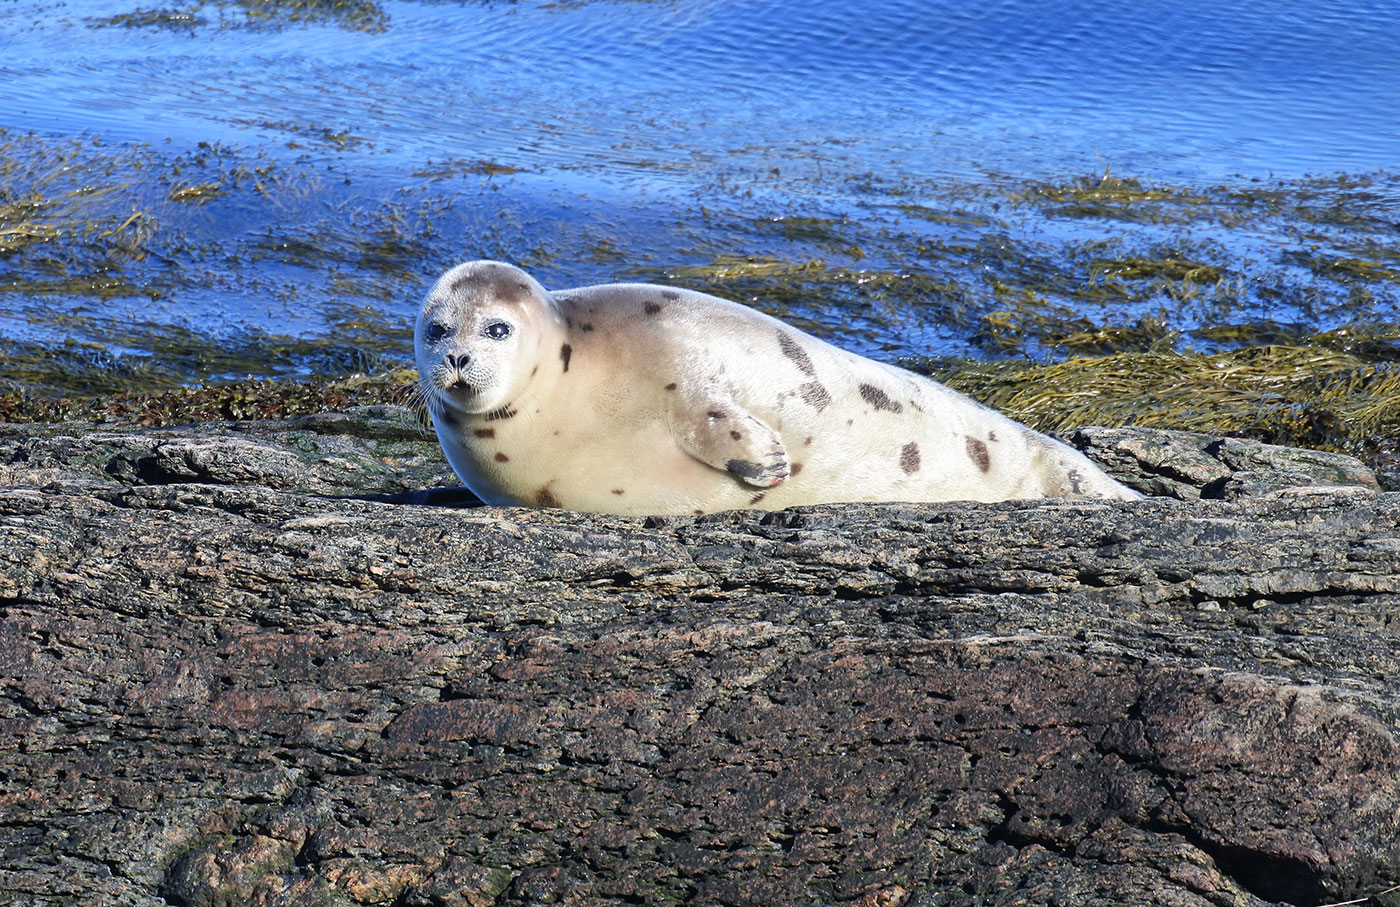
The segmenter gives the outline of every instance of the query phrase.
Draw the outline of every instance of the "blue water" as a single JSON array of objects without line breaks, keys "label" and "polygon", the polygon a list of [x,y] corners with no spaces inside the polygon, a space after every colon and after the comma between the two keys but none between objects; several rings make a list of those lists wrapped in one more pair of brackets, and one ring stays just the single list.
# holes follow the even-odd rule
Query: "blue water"
[{"label": "blue water", "polygon": [[1103,160],[1126,170],[1205,178],[1379,170],[1400,161],[1400,2],[1164,2],[1133,4],[1020,0],[972,4],[920,0],[654,3],[596,2],[560,9],[521,4],[384,4],[390,25],[372,35],[323,24],[268,30],[206,26],[191,30],[91,27],[92,19],[124,10],[122,3],[77,1],[58,6],[18,3],[0,6],[0,125],[144,141],[274,138],[256,122],[315,122],[350,125],[380,153],[409,160],[473,152],[543,169],[583,168],[605,181],[663,168],[710,169],[718,161],[755,157],[800,167],[828,158],[923,174],[994,169],[1036,175]]},{"label": "blue water", "polygon": [[[655,256],[682,253],[706,209],[744,194],[786,211],[853,211],[867,174],[882,182],[1056,179],[1111,170],[1147,181],[1203,185],[1394,170],[1400,161],[1400,0],[1256,2],[956,2],[845,0],[529,3],[383,2],[387,28],[365,33],[331,22],[248,28],[238,7],[197,6],[194,28],[100,26],[98,19],[139,10],[137,4],[76,0],[60,4],[0,1],[0,128],[54,137],[99,136],[105,145],[142,142],[174,154],[211,142],[322,173],[326,184],[355,187],[318,199],[328,212],[347,201],[368,205],[406,187],[423,187],[432,168],[486,161],[523,171],[507,179],[458,179],[443,188],[472,202],[449,225],[463,235],[423,259],[425,269],[503,247],[521,250],[585,226],[608,226]],[[283,304],[241,300],[238,286],[226,293],[202,289],[177,300],[169,316],[197,329],[237,321],[275,332],[316,333],[340,302],[330,296]],[[539,267],[552,284],[610,279],[618,265],[542,256]],[[206,227],[215,237],[266,228],[268,216],[233,214]],[[1380,217],[1393,217],[1400,200],[1392,179],[1375,188]],[[381,304],[385,319],[408,318],[416,295]],[[936,333],[916,334],[908,346],[940,342]],[[510,241],[472,241],[490,228]]]}]

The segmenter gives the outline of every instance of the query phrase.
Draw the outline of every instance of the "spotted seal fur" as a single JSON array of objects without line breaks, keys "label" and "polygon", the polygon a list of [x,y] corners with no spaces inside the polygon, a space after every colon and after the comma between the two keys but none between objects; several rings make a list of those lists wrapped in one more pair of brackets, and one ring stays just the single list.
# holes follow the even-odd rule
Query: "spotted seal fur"
[{"label": "spotted seal fur", "polygon": [[821,502],[977,500],[1074,496],[1129,499],[1140,496],[1107,476],[1083,455],[927,378],[846,352],[753,309],[691,290],[642,284],[613,284],[550,292],[517,266],[477,260],[448,270],[427,294],[417,321],[414,341],[422,386],[442,450],[463,482],[485,502],[628,514],[696,514],[736,508],[774,509]]}]

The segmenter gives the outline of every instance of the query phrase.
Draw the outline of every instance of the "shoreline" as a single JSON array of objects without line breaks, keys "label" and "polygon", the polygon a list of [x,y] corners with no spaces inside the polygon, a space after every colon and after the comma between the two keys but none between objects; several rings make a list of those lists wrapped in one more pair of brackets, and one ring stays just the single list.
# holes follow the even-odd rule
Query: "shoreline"
[{"label": "shoreline", "polygon": [[[1021,360],[964,361],[926,360],[901,362],[1038,430],[1052,433],[1090,426],[1114,428],[1128,426],[1189,431],[1348,454],[1369,464],[1385,488],[1400,489],[1400,367],[1388,359],[1358,355],[1355,336],[1312,338],[1311,344],[1250,347],[1223,353],[1140,352],[1078,357],[1042,364]],[[43,396],[13,390],[0,393],[0,423],[82,421],[156,427],[204,422],[278,419],[378,405],[411,405],[416,392],[416,371],[401,367],[376,374],[305,380],[259,379],[204,384],[147,394],[131,392],[82,397]]]}]

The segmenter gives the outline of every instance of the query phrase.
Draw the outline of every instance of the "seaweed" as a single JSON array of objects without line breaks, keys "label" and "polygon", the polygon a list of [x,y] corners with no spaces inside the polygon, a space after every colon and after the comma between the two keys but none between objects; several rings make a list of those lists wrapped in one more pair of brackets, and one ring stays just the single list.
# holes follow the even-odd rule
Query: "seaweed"
[{"label": "seaweed", "polygon": [[471,175],[482,176],[489,180],[497,176],[507,176],[523,172],[520,168],[482,159],[471,161],[460,159],[449,159],[435,162],[431,160],[423,167],[413,173],[414,178],[432,181],[438,181]]},{"label": "seaweed", "polygon": [[0,393],[0,422],[53,422],[84,421],[141,425],[151,427],[208,422],[280,419],[359,406],[386,404],[415,406],[421,422],[426,425],[426,414],[417,403],[416,371],[398,369],[371,376],[360,375],[336,379],[317,378],[295,381],[256,379],[174,388],[157,393],[119,392],[101,396],[47,396],[14,390]]},{"label": "seaweed", "polygon": [[1392,266],[1373,259],[1315,254],[1299,251],[1289,251],[1284,253],[1287,259],[1302,265],[1320,277],[1330,278],[1342,282],[1362,281],[1366,282],[1385,281],[1400,281],[1400,267]]},{"label": "seaweed", "polygon": [[860,268],[831,264],[820,258],[790,260],[764,256],[719,255],[707,263],[661,268],[649,267],[628,269],[628,275],[675,284],[742,301],[818,333],[832,334],[833,326],[848,338],[858,334],[857,321],[865,319],[907,317],[911,314],[949,324],[963,324],[967,318],[963,288],[954,281],[941,279],[916,268]]},{"label": "seaweed", "polygon": [[1114,177],[1109,167],[1101,175],[1076,178],[1064,183],[1032,182],[1009,193],[1013,201],[1038,207],[1052,216],[1078,219],[1107,218],[1145,223],[1173,223],[1199,219],[1203,210],[1210,209],[1213,217],[1222,218],[1229,209],[1218,193],[1179,187],[1157,187],[1146,185],[1137,179]]},{"label": "seaweed", "polygon": [[1326,449],[1364,455],[1379,440],[1400,435],[1400,324],[1375,328],[1353,328],[1311,336],[1306,342],[1257,346],[1212,353],[1161,351],[1118,352],[1098,357],[1074,357],[1055,362],[1012,360],[985,362],[923,360],[910,365],[1040,430],[1055,431],[1086,425],[1158,427],[1255,438],[1271,443]]},{"label": "seaweed", "polygon": [[[875,174],[823,177],[861,192],[850,204],[773,198],[725,175],[696,210],[655,207],[634,215],[603,206],[577,211],[520,202],[511,166],[473,158],[427,162],[416,171],[419,185],[359,196],[325,173],[326,154],[345,160],[369,147],[350,128],[263,123],[316,146],[316,166],[209,142],[179,154],[85,138],[64,143],[0,132],[0,287],[12,303],[8,317],[48,336],[43,342],[4,340],[6,413],[15,418],[79,412],[144,421],[282,411],[394,396],[358,374],[383,375],[410,361],[412,341],[406,313],[432,275],[463,253],[511,259],[549,279],[560,273],[680,284],[744,302],[867,354],[956,352],[964,358],[937,366],[954,384],[1043,428],[1092,423],[1164,425],[1352,450],[1378,449],[1397,434],[1393,400],[1400,255],[1391,246],[1396,224],[1384,205],[1399,180],[1388,174],[1225,187],[1159,186],[1109,173],[1052,181],[892,181]],[[238,312],[247,297],[289,301],[287,313],[314,312],[311,327],[175,326],[168,311],[127,319],[81,300],[148,299],[177,307],[192,295],[223,300]],[[489,200],[484,206],[462,202],[469,191]]]},{"label": "seaweed", "polygon": [[218,27],[236,26],[278,28],[299,24],[327,23],[352,31],[382,32],[388,25],[389,17],[382,5],[371,0],[199,0],[189,10],[171,9],[143,9],[88,20],[89,27],[158,28],[190,30],[211,24],[211,19],[202,14],[206,6],[215,7]]}]

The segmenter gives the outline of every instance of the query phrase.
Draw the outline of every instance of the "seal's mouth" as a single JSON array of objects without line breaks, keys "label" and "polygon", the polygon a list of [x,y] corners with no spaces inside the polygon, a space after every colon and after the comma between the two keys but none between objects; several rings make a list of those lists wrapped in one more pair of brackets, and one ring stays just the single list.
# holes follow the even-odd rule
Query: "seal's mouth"
[{"label": "seal's mouth", "polygon": [[484,375],[472,374],[477,369],[467,369],[441,366],[433,370],[429,382],[431,392],[463,400],[476,396],[482,390]]},{"label": "seal's mouth", "polygon": [[450,373],[444,374],[440,371],[420,380],[419,388],[424,405],[433,415],[443,415],[451,411],[470,412],[476,408],[471,403],[481,393],[481,388],[462,375]]},{"label": "seal's mouth", "polygon": [[448,386],[430,388],[426,396],[432,406],[436,407],[439,412],[454,410],[461,412],[474,412],[477,407],[473,403],[482,390],[462,379],[458,379]]}]

